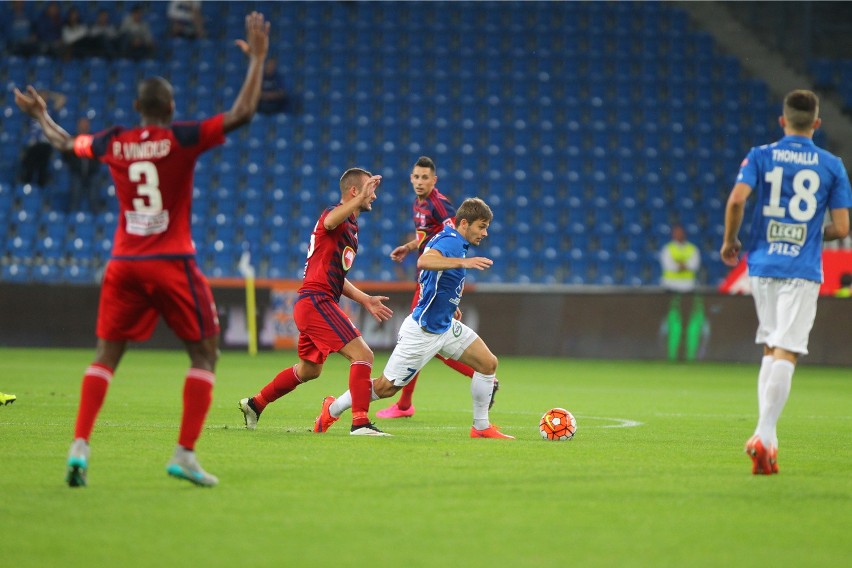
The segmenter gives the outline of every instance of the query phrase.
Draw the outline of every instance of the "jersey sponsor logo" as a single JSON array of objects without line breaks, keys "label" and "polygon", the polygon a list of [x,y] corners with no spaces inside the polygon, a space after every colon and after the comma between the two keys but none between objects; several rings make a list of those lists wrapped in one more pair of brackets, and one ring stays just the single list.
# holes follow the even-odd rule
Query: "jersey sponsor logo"
[{"label": "jersey sponsor logo", "polygon": [[779,255],[793,257],[799,256],[802,248],[798,245],[794,245],[783,242],[777,242],[775,243],[771,243],[768,250],[768,255]]},{"label": "jersey sponsor logo", "polygon": [[807,235],[807,225],[803,224],[795,224],[783,223],[773,219],[769,223],[767,231],[767,241],[771,243],[782,241],[794,244],[804,245]]},{"label": "jersey sponsor logo", "polygon": [[342,266],[344,271],[348,272],[351,268],[354,263],[355,256],[356,256],[355,250],[351,246],[346,246],[343,251],[341,256]]},{"label": "jersey sponsor logo", "polygon": [[461,323],[456,320],[455,319],[452,323],[452,328],[451,326],[453,336],[457,338],[462,334],[462,327]]},{"label": "jersey sponsor logo", "polygon": [[787,149],[773,149],[772,152],[773,161],[803,165],[819,165],[819,155],[815,152],[799,152]]},{"label": "jersey sponsor logo", "polygon": [[138,236],[146,236],[163,233],[168,229],[169,223],[169,214],[167,210],[163,210],[155,213],[150,213],[135,211],[125,211],[126,225],[126,233]]}]

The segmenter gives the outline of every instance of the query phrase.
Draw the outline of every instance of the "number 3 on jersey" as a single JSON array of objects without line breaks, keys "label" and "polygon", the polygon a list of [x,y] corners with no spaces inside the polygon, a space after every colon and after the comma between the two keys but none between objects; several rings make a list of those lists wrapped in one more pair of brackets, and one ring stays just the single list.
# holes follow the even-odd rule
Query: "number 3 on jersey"
[{"label": "number 3 on jersey", "polygon": [[128,234],[143,236],[162,233],[167,230],[169,223],[168,211],[163,210],[162,194],[159,188],[159,175],[156,167],[152,162],[146,161],[130,163],[128,170],[128,177],[130,181],[137,184],[136,196],[132,201],[134,211],[126,211],[126,229]]},{"label": "number 3 on jersey", "polygon": [[[816,193],[820,185],[820,179],[818,173],[809,169],[802,169],[795,174],[792,181],[794,195],[790,199],[788,207],[790,216],[794,221],[805,222],[810,221],[816,213],[817,205]],[[785,209],[780,206],[783,177],[783,167],[777,166],[765,174],[765,179],[770,185],[770,191],[769,204],[763,207],[763,214],[768,217],[785,218]]]},{"label": "number 3 on jersey", "polygon": [[156,167],[153,163],[146,161],[131,163],[128,169],[128,177],[131,182],[137,183],[137,195],[141,196],[133,199],[134,210],[138,212],[151,213],[156,213],[162,211],[162,197],[159,188],[159,176]]}]

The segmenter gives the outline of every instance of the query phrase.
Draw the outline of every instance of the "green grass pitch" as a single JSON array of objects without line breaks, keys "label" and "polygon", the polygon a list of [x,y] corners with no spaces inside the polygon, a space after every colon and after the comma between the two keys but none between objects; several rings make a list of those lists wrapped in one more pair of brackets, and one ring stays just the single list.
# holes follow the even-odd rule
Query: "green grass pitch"
[{"label": "green grass pitch", "polygon": [[[295,362],[294,353],[222,354],[213,405],[197,449],[202,465],[221,479],[218,488],[200,488],[168,477],[164,469],[176,441],[186,357],[182,351],[129,350],[114,380],[92,440],[89,487],[73,490],[63,485],[65,455],[71,439],[82,373],[93,350],[4,349],[0,349],[0,391],[17,394],[17,403],[0,408],[0,565],[12,567],[92,566],[403,566],[407,567],[674,566],[840,566],[852,559],[852,393],[849,370],[800,366],[780,427],[779,476],[753,476],[742,447],[755,425],[757,354],[753,365],[685,364],[522,358],[500,359],[501,388],[491,419],[517,441],[470,440],[471,407],[468,381],[435,360],[424,370],[415,399],[417,414],[411,419],[378,421],[393,438],[348,437],[348,414],[325,435],[309,432],[324,396],[345,391],[347,368],[342,357],[331,356],[323,376],[269,407],[255,432],[245,431],[236,401],[257,392],[277,371]],[[555,405],[570,409],[578,419],[578,434],[570,442],[546,442],[536,428],[542,412]],[[388,355],[379,353],[374,368],[377,375]],[[380,400],[372,412],[389,404]]]}]

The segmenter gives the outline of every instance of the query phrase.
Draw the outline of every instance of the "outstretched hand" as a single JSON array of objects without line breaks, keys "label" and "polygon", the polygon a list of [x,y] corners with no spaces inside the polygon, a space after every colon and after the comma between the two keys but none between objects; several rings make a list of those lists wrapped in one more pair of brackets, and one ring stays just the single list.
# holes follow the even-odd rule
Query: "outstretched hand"
[{"label": "outstretched hand", "polygon": [[410,252],[406,243],[397,247],[391,252],[390,257],[393,260],[397,262],[401,262],[407,255]]},{"label": "outstretched hand", "polygon": [[485,257],[472,257],[464,259],[463,264],[466,269],[471,269],[484,270],[491,267],[493,264],[493,260]]},{"label": "outstretched hand", "polygon": [[382,303],[390,298],[383,296],[368,296],[367,300],[362,304],[377,321],[382,322],[389,320],[393,316],[393,311]]},{"label": "outstretched hand", "polygon": [[263,14],[257,12],[253,12],[246,16],[246,40],[241,39],[235,40],[235,44],[242,50],[244,54],[250,57],[264,58],[268,52],[269,40],[270,23],[265,21]]},{"label": "outstretched hand", "polygon": [[37,118],[47,112],[47,105],[43,97],[39,94],[35,88],[31,86],[27,86],[26,90],[26,94],[22,92],[16,87],[14,90],[15,102],[20,109],[32,118]]}]

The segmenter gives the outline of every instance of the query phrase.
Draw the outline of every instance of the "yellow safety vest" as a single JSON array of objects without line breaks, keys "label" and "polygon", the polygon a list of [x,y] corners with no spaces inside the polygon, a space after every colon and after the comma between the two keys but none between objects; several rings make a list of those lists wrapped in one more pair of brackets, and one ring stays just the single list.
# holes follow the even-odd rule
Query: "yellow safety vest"
[{"label": "yellow safety vest", "polygon": [[[699,252],[696,246],[689,242],[681,244],[673,241],[665,246],[670,252],[672,259],[676,262],[681,263],[685,263]],[[664,271],[663,276],[667,279],[682,279],[680,280],[694,279],[696,275],[694,271],[687,269],[680,271]]]}]

